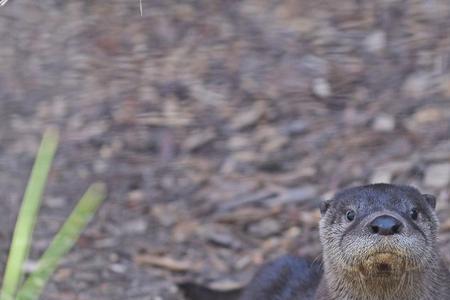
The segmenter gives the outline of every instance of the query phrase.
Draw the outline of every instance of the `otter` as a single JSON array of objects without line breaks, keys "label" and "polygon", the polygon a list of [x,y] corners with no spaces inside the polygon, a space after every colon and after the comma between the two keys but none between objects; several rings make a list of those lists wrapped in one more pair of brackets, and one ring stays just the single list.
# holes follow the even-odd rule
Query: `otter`
[{"label": "otter", "polygon": [[203,288],[202,293],[192,285],[185,285],[183,289],[191,300],[223,299],[232,300],[391,300],[437,300],[450,299],[450,274],[439,254],[437,246],[438,220],[435,212],[436,200],[434,196],[420,193],[417,189],[409,186],[386,184],[373,184],[364,186],[349,188],[338,193],[330,200],[323,202],[320,207],[321,215],[319,230],[322,247],[322,262],[311,262],[299,257],[284,256],[262,267],[249,284],[241,291],[233,291],[227,294],[220,294]]}]

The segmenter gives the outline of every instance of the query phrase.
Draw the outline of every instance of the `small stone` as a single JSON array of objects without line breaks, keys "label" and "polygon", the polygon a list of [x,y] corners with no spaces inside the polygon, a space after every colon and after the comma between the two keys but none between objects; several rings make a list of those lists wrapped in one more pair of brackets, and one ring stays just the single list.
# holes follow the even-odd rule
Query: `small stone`
[{"label": "small stone", "polygon": [[395,128],[395,120],[393,116],[386,114],[379,114],[375,119],[372,126],[375,131],[384,132],[390,132],[394,130]]},{"label": "small stone", "polygon": [[137,220],[130,221],[124,224],[123,227],[124,232],[130,234],[141,234],[145,233],[148,227],[148,226],[147,222],[143,219],[135,219]]},{"label": "small stone", "polygon": [[113,264],[109,266],[109,269],[114,272],[118,274],[123,274],[127,271],[127,267],[125,265],[116,263],[117,264]]},{"label": "small stone", "polygon": [[371,53],[380,53],[386,46],[386,35],[384,31],[375,31],[368,35],[364,41],[364,46],[367,51]]},{"label": "small stone", "polygon": [[388,170],[383,169],[379,170],[376,170],[372,175],[370,179],[370,183],[374,184],[377,183],[389,183],[392,181],[392,177],[393,173]]},{"label": "small stone", "polygon": [[427,91],[430,86],[430,75],[424,72],[419,72],[413,74],[406,79],[402,87],[402,92],[404,96],[409,97],[415,99],[419,99],[427,95]]},{"label": "small stone", "polygon": [[419,110],[413,114],[410,118],[406,119],[404,124],[406,128],[411,131],[415,131],[419,130],[422,126],[428,125],[432,123],[438,122],[445,118],[446,115],[444,110],[434,107],[428,107]]},{"label": "small stone", "polygon": [[259,238],[265,238],[269,237],[278,233],[282,230],[282,226],[281,225],[278,221],[271,219],[266,219],[262,221],[257,223],[252,224],[249,228],[249,232],[253,235]]},{"label": "small stone", "polygon": [[416,123],[422,124],[435,122],[441,120],[444,115],[443,115],[442,111],[438,108],[434,108],[430,107],[431,108],[427,108],[417,111],[413,116],[413,118]]},{"label": "small stone", "polygon": [[243,284],[242,282],[237,281],[227,278],[216,281],[215,281],[210,284],[210,288],[214,289],[212,290],[223,291],[228,291],[237,289],[242,288]]},{"label": "small stone", "polygon": [[320,98],[327,98],[331,96],[332,92],[331,93],[331,88],[329,83],[326,79],[322,78],[318,78],[313,81],[313,83],[312,90],[314,95]]},{"label": "small stone", "polygon": [[46,199],[44,203],[50,208],[61,208],[65,206],[66,204],[66,199],[62,197],[50,197]]},{"label": "small stone", "polygon": [[444,163],[442,164],[438,164],[430,165],[427,169],[425,173],[424,184],[430,187],[439,188],[447,187],[450,182],[450,163]]},{"label": "small stone", "polygon": [[96,174],[102,174],[108,171],[108,165],[105,161],[101,160],[96,160],[93,165],[93,169]]},{"label": "small stone", "polygon": [[128,199],[130,202],[139,203],[143,201],[145,197],[144,192],[141,190],[133,190],[128,193]]},{"label": "small stone", "polygon": [[37,270],[39,265],[37,261],[28,260],[24,262],[23,267],[24,272],[29,273],[31,273]]},{"label": "small stone", "polygon": [[302,231],[299,227],[295,226],[290,228],[285,232],[284,236],[289,239],[293,239],[298,237],[301,233]]}]

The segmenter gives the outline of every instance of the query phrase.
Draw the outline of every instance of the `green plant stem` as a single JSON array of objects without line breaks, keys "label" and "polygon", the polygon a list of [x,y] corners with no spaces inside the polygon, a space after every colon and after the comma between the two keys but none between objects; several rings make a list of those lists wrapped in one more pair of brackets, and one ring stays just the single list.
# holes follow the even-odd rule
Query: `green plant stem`
[{"label": "green plant stem", "polygon": [[48,175],[57,147],[58,141],[58,132],[54,129],[50,129],[45,132],[37,154],[35,162],[26,188],[16,224],[5,271],[2,287],[0,300],[9,300],[13,298],[23,277],[23,265],[28,256],[29,252],[32,234],[36,221],[41,202],[42,195],[44,190]]},{"label": "green plant stem", "polygon": [[62,257],[70,250],[77,240],[82,231],[95,213],[105,197],[105,188],[104,184],[96,183],[89,188],[80,200],[69,217],[59,231],[37,264],[37,269],[28,277],[23,286],[18,292],[15,300],[29,300],[38,299],[45,285],[57,266]]}]

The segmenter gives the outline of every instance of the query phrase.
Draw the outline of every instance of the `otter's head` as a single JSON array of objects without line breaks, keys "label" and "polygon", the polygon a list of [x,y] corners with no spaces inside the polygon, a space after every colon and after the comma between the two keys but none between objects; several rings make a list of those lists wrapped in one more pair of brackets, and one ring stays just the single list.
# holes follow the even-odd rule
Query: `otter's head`
[{"label": "otter's head", "polygon": [[434,196],[421,194],[417,189],[407,186],[399,186],[387,184],[376,184],[347,189],[339,193],[331,200],[324,202],[321,207],[322,218],[320,222],[320,236],[323,248],[325,267],[332,272],[356,273],[365,277],[379,276],[385,278],[393,276],[400,276],[406,272],[417,270],[427,267],[434,261],[436,250],[436,237],[438,229],[438,221],[434,210],[436,201]]}]

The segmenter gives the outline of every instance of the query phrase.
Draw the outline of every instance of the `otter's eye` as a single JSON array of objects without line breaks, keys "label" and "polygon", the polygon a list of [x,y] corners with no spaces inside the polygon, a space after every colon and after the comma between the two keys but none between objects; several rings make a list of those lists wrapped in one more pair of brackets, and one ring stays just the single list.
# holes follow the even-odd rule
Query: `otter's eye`
[{"label": "otter's eye", "polygon": [[346,219],[351,222],[352,221],[354,220],[356,215],[355,211],[351,210],[348,210],[346,213]]},{"label": "otter's eye", "polygon": [[410,211],[410,215],[413,220],[417,220],[418,218],[418,213],[417,209],[413,208],[415,209],[413,209]]}]

